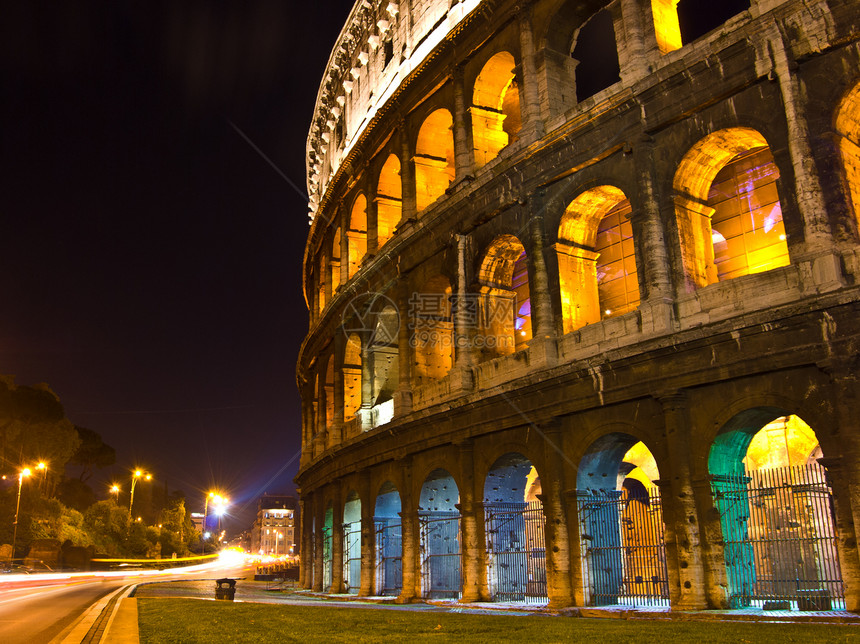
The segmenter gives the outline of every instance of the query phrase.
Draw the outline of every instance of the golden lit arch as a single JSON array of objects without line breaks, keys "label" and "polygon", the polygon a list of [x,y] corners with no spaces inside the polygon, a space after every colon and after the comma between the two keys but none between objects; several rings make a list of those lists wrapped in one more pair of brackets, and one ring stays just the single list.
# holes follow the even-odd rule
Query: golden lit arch
[{"label": "golden lit arch", "polygon": [[564,333],[568,333],[582,326],[631,311],[639,306],[639,284],[635,258],[633,234],[629,218],[631,207],[626,195],[616,186],[602,185],[591,189],[577,196],[566,209],[559,226],[557,252]]},{"label": "golden lit arch", "polygon": [[509,52],[499,52],[490,58],[480,72],[475,82],[471,110],[475,167],[480,168],[498,155],[500,150],[509,144],[521,127],[521,117],[519,101],[519,93],[514,73],[515,59]]},{"label": "golden lit arch", "polygon": [[769,270],[790,264],[780,202],[776,184],[779,174],[766,140],[758,131],[749,128],[737,127],[717,131],[707,136],[694,145],[683,158],[674,177],[675,209],[686,279],[693,287],[701,287],[719,281]]},{"label": "golden lit arch", "polygon": [[851,206],[856,220],[860,223],[860,84],[857,84],[845,97],[842,101],[837,112],[836,123],[836,131],[840,136],[839,145]]},{"label": "golden lit arch", "polygon": [[453,118],[447,109],[438,109],[427,117],[420,128],[416,144],[416,153],[414,158],[416,183],[416,206],[419,213],[441,196],[453,180],[455,175],[453,134],[452,130]]},{"label": "golden lit arch", "polygon": [[484,345],[491,355],[503,355],[523,348],[532,337],[531,310],[527,257],[522,243],[513,235],[500,235],[491,242],[485,253],[480,266],[478,276],[481,284],[480,315],[485,338],[491,339],[492,346]]},{"label": "golden lit arch", "polygon": [[348,278],[352,278],[358,270],[359,266],[365,255],[367,250],[367,231],[366,198],[362,193],[356,198],[351,211],[347,233],[348,274]]},{"label": "golden lit arch", "polygon": [[344,421],[348,421],[354,418],[361,404],[362,343],[358,334],[349,334],[345,347],[342,372],[343,380],[343,399]]},{"label": "golden lit arch", "polygon": [[402,188],[400,171],[401,167],[399,158],[392,153],[387,159],[381,171],[378,184],[376,200],[377,204],[377,223],[378,247],[381,248],[392,236],[395,228],[400,221],[402,213]]}]

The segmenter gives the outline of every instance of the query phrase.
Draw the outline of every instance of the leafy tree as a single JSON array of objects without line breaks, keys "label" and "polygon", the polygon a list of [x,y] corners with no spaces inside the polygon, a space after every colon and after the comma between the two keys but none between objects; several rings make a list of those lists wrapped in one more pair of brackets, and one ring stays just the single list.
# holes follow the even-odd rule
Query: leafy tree
[{"label": "leafy tree", "polygon": [[58,497],[63,504],[80,512],[86,511],[96,500],[95,494],[90,486],[78,479],[70,478],[66,478],[59,484],[58,491]]},{"label": "leafy tree", "polygon": [[71,463],[81,466],[80,481],[85,482],[93,475],[95,468],[103,468],[112,465],[116,462],[116,453],[114,448],[104,443],[100,434],[87,428],[75,426],[77,432],[81,442],[77,450],[71,458]]},{"label": "leafy tree", "polygon": [[111,556],[120,556],[126,553],[127,545],[128,522],[129,516],[127,508],[119,506],[111,499],[94,503],[84,514],[84,525],[94,544],[98,550]]}]

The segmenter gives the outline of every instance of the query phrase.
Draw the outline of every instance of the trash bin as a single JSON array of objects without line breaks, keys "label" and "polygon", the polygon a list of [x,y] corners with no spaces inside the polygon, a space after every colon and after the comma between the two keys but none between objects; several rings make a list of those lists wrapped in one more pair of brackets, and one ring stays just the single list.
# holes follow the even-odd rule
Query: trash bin
[{"label": "trash bin", "polygon": [[236,580],[228,578],[217,579],[216,582],[217,586],[215,590],[215,596],[216,600],[227,600],[234,601]]}]

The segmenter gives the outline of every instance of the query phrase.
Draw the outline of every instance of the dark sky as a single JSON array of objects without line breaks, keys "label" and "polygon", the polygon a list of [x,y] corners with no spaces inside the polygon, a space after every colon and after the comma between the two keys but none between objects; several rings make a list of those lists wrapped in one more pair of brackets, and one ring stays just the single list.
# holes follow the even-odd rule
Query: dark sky
[{"label": "dark sky", "polygon": [[117,451],[117,466],[91,481],[100,496],[111,474],[128,487],[128,470],[138,464],[153,472],[158,484],[185,491],[193,511],[213,485],[226,490],[238,509],[262,492],[291,493],[298,460],[275,476],[300,448],[300,414],[294,374],[298,347],[307,329],[307,312],[301,292],[300,263],[308,228],[306,201],[233,128],[232,123],[247,135],[295,185],[305,190],[304,148],[317,90],[330,51],[352,5],[352,0],[326,0],[317,3],[273,2],[190,2],[14,3],[0,4],[0,149],[3,155],[0,188],[0,373],[15,375],[19,384],[48,383],[58,394],[71,421],[99,432]]}]

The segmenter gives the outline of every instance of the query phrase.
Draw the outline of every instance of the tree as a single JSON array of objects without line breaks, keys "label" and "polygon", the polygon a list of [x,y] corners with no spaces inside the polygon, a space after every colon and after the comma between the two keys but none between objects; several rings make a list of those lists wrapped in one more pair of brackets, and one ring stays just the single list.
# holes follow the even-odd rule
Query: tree
[{"label": "tree", "polygon": [[92,476],[94,468],[101,468],[113,465],[116,461],[116,453],[114,448],[104,443],[100,434],[87,428],[74,426],[81,441],[77,450],[71,458],[71,463],[81,466],[82,470],[79,476],[80,481],[85,482]]}]

